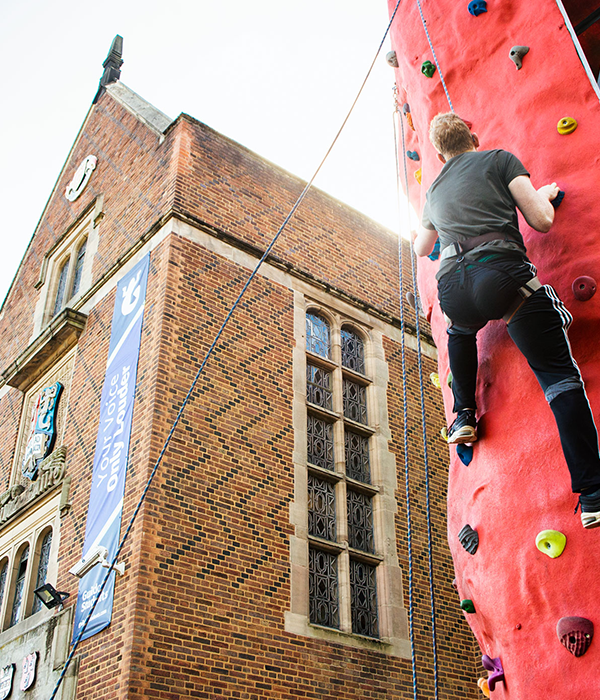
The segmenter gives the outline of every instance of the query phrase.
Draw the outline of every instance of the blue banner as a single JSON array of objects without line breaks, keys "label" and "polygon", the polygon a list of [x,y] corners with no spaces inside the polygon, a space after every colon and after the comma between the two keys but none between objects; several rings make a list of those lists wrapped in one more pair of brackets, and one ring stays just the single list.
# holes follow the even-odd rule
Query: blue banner
[{"label": "blue banner", "polygon": [[[118,548],[134,401],[139,353],[149,265],[148,255],[118,282],[112,322],[110,344],[100,409],[100,416],[93,467],[92,481],[82,559],[97,546],[107,547],[108,561],[112,561]],[[108,569],[97,563],[80,581],[74,624],[73,641],[78,638]],[[88,639],[111,623],[115,575],[113,570],[81,639]]]}]

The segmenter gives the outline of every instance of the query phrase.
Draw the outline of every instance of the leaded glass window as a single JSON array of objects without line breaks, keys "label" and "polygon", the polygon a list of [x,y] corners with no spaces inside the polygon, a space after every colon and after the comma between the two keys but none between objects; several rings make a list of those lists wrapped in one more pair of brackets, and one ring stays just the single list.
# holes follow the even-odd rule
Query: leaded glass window
[{"label": "leaded glass window", "polygon": [[77,294],[80,286],[87,243],[87,239],[85,239],[78,250],[74,269],[72,287],[70,296],[73,297]]},{"label": "leaded glass window", "polygon": [[346,473],[349,478],[366,483],[371,483],[370,475],[369,446],[368,438],[355,432],[345,429],[345,457]]},{"label": "leaded glass window", "polygon": [[364,348],[364,344],[360,336],[348,328],[342,328],[341,333],[342,366],[361,374],[365,374]]},{"label": "leaded glass window", "polygon": [[333,410],[332,376],[330,371],[317,367],[313,365],[307,364],[307,399],[310,403],[329,410]]},{"label": "leaded glass window", "polygon": [[343,412],[345,417],[356,422],[366,424],[367,420],[366,393],[366,387],[344,378],[343,383]]},{"label": "leaded glass window", "polygon": [[373,517],[372,500],[370,496],[348,489],[347,494],[348,539],[350,547],[367,552],[374,552],[373,526]]},{"label": "leaded glass window", "polygon": [[2,607],[3,602],[6,584],[8,568],[8,561],[6,558],[0,568],[0,610]]},{"label": "leaded glass window", "polygon": [[310,606],[309,618],[311,623],[334,628],[339,628],[338,576],[337,556],[333,554],[310,547],[309,552],[309,594]]},{"label": "leaded glass window", "polygon": [[310,414],[307,415],[307,456],[308,462],[326,469],[333,470],[334,466],[333,425],[326,421]]},{"label": "leaded glass window", "polygon": [[17,576],[15,585],[11,617],[9,626],[15,625],[19,620],[23,604],[23,596],[26,577],[27,568],[29,553],[29,546],[26,546],[21,555],[17,572]]},{"label": "leaded glass window", "polygon": [[376,579],[376,568],[362,561],[350,559],[350,577],[351,597],[352,629],[354,633],[378,638],[377,598]]},{"label": "leaded glass window", "polygon": [[[37,589],[45,583],[48,569],[52,539],[52,531],[50,530],[44,537],[41,547],[35,588]],[[32,610],[32,614],[38,612],[42,606],[41,600],[35,595]]]},{"label": "leaded glass window", "polygon": [[312,352],[326,358],[330,357],[331,340],[330,339],[330,327],[328,322],[321,316],[315,313],[306,313],[306,345],[307,351]]},{"label": "leaded glass window", "polygon": [[62,310],[65,300],[66,287],[69,267],[69,258],[63,264],[59,272],[57,288],[53,313],[53,317],[57,315]]},{"label": "leaded glass window", "polygon": [[335,489],[333,484],[310,474],[308,476],[308,528],[309,534],[318,537],[332,541],[336,541]]}]

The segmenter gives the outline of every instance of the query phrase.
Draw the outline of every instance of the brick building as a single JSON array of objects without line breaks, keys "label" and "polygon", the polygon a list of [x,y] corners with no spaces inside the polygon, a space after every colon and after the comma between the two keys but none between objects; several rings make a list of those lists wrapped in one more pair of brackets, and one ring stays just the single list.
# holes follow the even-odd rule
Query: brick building
[{"label": "brick building", "polygon": [[[397,239],[391,232],[318,190],[311,190],[256,276],[198,382],[119,557],[126,572],[115,577],[111,624],[79,644],[56,697],[92,700],[96,698],[413,698],[408,617],[408,552],[404,484],[402,370]],[[0,697],[49,699],[70,650],[79,579],[68,571],[82,559],[107,371],[113,314],[121,295],[119,283],[146,258],[149,262],[120,532],[124,532],[200,363],[233,301],[306,184],[186,114],[172,121],[120,82],[118,55],[106,64],[104,80],[56,183],[0,313],[0,414],[5,433],[0,446]],[[434,346],[427,334],[422,340],[429,453],[440,699],[475,697],[476,649],[452,588],[452,563],[446,546],[445,499],[447,448],[437,437],[443,421],[439,392],[427,379],[436,369]],[[418,684],[425,695],[434,696],[423,467],[414,315],[406,306],[406,349],[411,481],[414,612]],[[32,592],[45,582],[70,595],[63,607],[47,609]]]}]

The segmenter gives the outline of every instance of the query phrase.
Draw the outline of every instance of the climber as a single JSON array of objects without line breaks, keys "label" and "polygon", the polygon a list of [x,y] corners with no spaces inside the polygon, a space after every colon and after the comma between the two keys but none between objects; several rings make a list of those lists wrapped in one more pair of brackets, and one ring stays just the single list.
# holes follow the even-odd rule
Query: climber
[{"label": "climber", "polygon": [[477,439],[476,405],[475,396],[478,364],[475,334],[492,319],[504,318],[510,336],[527,360],[541,385],[556,421],[563,451],[570,473],[573,492],[578,493],[583,527],[588,528],[600,527],[600,461],[597,432],[580,373],[571,353],[566,331],[573,319],[551,286],[540,284],[518,228],[517,206],[531,228],[546,233],[554,221],[554,208],[551,203],[560,192],[555,182],[536,190],[531,183],[528,172],[513,154],[502,150],[478,151],[479,139],[455,113],[437,114],[430,124],[429,136],[444,167],[427,192],[420,231],[413,239],[414,250],[419,257],[429,255],[439,235],[441,251],[437,280],[440,305],[448,321],[448,351],[456,418],[448,430],[448,443],[453,444],[470,443]]}]

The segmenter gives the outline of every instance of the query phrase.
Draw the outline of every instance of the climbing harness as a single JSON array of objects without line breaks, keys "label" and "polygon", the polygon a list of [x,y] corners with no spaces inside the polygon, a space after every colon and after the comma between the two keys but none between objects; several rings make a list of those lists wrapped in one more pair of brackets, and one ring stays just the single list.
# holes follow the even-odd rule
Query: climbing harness
[{"label": "climbing harness", "polygon": [[[424,470],[428,552],[428,570],[430,597],[432,646],[434,686],[434,699],[438,700],[438,676],[436,622],[436,610],[433,571],[433,551],[429,479],[429,468],[422,357],[420,315],[418,311],[420,307],[419,295],[416,277],[416,265],[414,253],[411,246],[410,252],[412,284],[416,307],[415,316],[418,376],[420,391],[420,399]],[[407,506],[407,527],[409,539],[411,534],[409,478],[407,406],[407,379],[405,357],[405,326],[403,310],[404,287],[402,239],[399,235],[399,250],[398,255],[399,267],[401,333],[404,416],[405,483]],[[408,175],[404,126],[396,100],[395,110],[401,129],[404,177],[406,191],[408,195]],[[411,594],[412,574],[412,553],[409,549],[409,617],[412,626],[412,598]],[[411,647],[413,659],[413,687],[416,700],[417,696],[416,678],[414,668],[414,647],[413,632],[411,628]],[[397,162],[397,175],[400,180],[399,166]],[[395,150],[397,155],[398,148],[396,143]],[[396,142],[396,127],[394,133]]]},{"label": "climbing harness", "polygon": [[49,700],[54,700],[66,675],[83,635],[100,599],[136,519],[185,409],[194,391],[202,373],[230,320],[260,268],[270,255],[278,239],[310,190],[316,178],[337,142],[355,107],[371,74],[397,13],[401,0],[397,0],[396,5],[369,69],[347,114],[325,154],[311,177],[247,279],[234,303],[230,308],[203,359],[189,389],[184,398],[153,468],[114,556],[92,603],[78,635],[73,644]]}]

